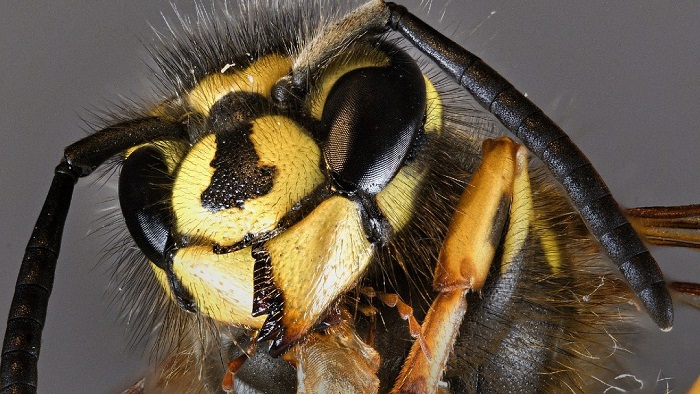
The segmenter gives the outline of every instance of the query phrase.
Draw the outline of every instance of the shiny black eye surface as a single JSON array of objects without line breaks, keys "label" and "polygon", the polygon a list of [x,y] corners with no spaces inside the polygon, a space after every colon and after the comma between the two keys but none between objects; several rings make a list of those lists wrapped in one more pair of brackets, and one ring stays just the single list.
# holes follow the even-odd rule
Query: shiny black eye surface
[{"label": "shiny black eye surface", "polygon": [[375,194],[382,190],[398,171],[407,155],[415,138],[421,131],[426,109],[426,89],[422,73],[415,62],[402,51],[395,50],[390,53],[390,62],[387,66],[360,68],[349,72],[341,77],[330,91],[323,110],[322,125],[328,136],[323,149],[325,162],[337,189],[349,193],[359,191]]},{"label": "shiny black eye surface", "polygon": [[165,269],[165,251],[170,229],[173,221],[172,213],[167,204],[171,192],[167,166],[161,153],[158,149],[152,146],[145,146],[135,150],[124,161],[119,181],[119,199],[122,212],[128,229],[135,242],[150,261],[159,267]]}]

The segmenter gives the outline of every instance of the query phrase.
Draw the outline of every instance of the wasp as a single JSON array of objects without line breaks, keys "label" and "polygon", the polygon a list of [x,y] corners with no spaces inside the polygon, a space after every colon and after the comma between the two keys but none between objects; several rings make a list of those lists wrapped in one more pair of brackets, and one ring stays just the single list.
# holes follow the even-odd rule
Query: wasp
[{"label": "wasp", "polygon": [[[382,311],[382,316],[387,315],[388,317],[389,312]],[[684,180],[683,184],[685,184],[687,183],[687,179],[685,180]],[[664,203],[666,201],[660,201],[660,203]],[[406,297],[407,300],[410,300],[410,298]],[[607,136],[606,134],[606,138],[610,138]],[[679,204],[683,201],[677,203],[679,203]],[[415,301],[418,302],[418,300]],[[417,313],[419,313],[418,311]],[[420,315],[419,317],[421,317]]]}]

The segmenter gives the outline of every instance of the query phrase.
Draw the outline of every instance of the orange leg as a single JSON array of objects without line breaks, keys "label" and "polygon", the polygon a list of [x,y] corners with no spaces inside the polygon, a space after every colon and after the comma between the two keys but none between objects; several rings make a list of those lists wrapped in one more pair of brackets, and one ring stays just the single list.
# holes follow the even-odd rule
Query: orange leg
[{"label": "orange leg", "polygon": [[[662,206],[627,209],[625,213],[636,231],[641,234],[646,242],[653,244],[665,246],[676,246],[700,249],[700,205],[687,205],[683,206],[672,206],[666,207]],[[700,283],[684,282],[671,282],[668,287],[676,298],[695,307],[700,309]]]},{"label": "orange leg", "polygon": [[245,351],[240,356],[233,359],[229,361],[224,377],[221,384],[222,390],[228,394],[235,394],[234,383],[235,379],[235,375],[238,371],[253,353],[255,352],[256,348],[257,341],[253,338]]},{"label": "orange leg", "polygon": [[700,394],[700,376],[698,376],[698,378],[690,389],[689,388],[688,394]]},{"label": "orange leg", "polygon": [[655,207],[648,207],[628,209],[625,213],[636,231],[644,237],[645,241],[653,244],[669,246],[679,246],[700,249],[700,205],[685,205],[687,206]]},{"label": "orange leg", "polygon": [[472,177],[458,204],[449,227],[436,267],[433,285],[439,294],[433,302],[421,329],[425,344],[415,341],[391,393],[432,393],[436,391],[467,307],[465,294],[482,289],[499,244],[505,231],[518,235],[506,238],[504,246],[504,262],[519,249],[526,236],[529,221],[520,219],[528,218],[531,211],[527,165],[527,150],[507,138],[485,141],[483,147],[483,161]]}]

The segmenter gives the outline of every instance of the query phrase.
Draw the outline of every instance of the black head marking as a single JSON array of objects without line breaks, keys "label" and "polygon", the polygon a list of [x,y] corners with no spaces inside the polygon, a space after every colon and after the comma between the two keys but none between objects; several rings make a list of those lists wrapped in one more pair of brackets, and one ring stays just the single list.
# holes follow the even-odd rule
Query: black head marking
[{"label": "black head marking", "polygon": [[237,128],[219,133],[216,138],[217,144],[216,154],[210,165],[215,168],[210,184],[201,196],[202,205],[207,209],[213,212],[234,207],[242,209],[246,200],[257,198],[270,192],[273,184],[275,172],[274,166],[259,166],[259,157],[250,138],[252,128],[250,124],[239,124]]}]

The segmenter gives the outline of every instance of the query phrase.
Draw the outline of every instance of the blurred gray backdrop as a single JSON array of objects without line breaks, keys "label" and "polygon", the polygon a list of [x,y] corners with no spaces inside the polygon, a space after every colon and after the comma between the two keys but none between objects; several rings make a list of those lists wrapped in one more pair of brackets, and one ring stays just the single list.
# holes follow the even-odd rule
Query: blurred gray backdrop
[{"label": "blurred gray backdrop", "polygon": [[[410,9],[487,61],[563,127],[597,167],[620,203],[627,206],[700,203],[700,110],[700,5],[694,1],[609,2],[605,1],[435,1],[430,4],[405,3]],[[83,118],[122,96],[150,96],[147,46],[154,38],[148,23],[161,31],[166,27],[160,12],[174,20],[170,1],[62,1],[54,2],[4,1],[0,6],[0,258],[0,332],[4,332],[5,319],[24,248],[64,146],[85,135]],[[106,294],[110,268],[97,263],[107,237],[93,235],[102,225],[103,210],[116,206],[114,184],[92,179],[78,184],[66,230],[45,330],[40,364],[39,393],[117,392],[136,381],[146,366],[147,348],[128,346],[128,328],[110,305],[110,296]],[[634,347],[644,364],[641,368],[646,391],[662,392],[667,382],[654,383],[655,378],[674,378],[667,383],[683,393],[699,373],[700,333],[700,311],[678,305],[674,331],[663,335],[646,322],[648,338]],[[668,278],[700,281],[700,252],[653,249]],[[192,0],[174,1],[181,13],[193,15]]]}]

